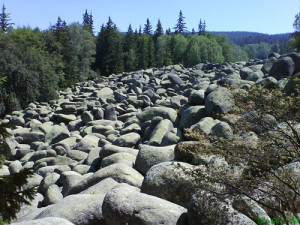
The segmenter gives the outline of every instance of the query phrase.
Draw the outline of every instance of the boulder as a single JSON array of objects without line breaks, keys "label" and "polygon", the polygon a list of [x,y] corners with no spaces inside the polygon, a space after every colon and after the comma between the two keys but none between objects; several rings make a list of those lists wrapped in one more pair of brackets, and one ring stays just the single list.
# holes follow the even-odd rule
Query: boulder
[{"label": "boulder", "polygon": [[82,122],[86,125],[88,122],[93,121],[94,118],[91,112],[87,111],[86,111],[81,114],[81,118]]},{"label": "boulder", "polygon": [[120,184],[113,179],[111,178],[107,178],[103,180],[96,184],[81,192],[79,193],[82,194],[101,194],[106,195],[108,191],[109,191],[115,186],[118,184]]},{"label": "boulder", "polygon": [[175,145],[168,146],[164,147],[157,147],[146,145],[140,145],[139,148],[139,152],[136,158],[135,164],[135,168],[141,173],[144,174],[153,166],[159,163],[164,162],[172,161],[174,158],[174,151]]},{"label": "boulder", "polygon": [[121,187],[117,188],[114,188],[106,194],[103,203],[103,215],[104,219],[107,224],[121,225],[126,224],[137,224],[141,225],[154,224],[169,224],[186,225],[187,223],[186,209],[180,206],[165,200],[149,195],[137,192],[131,188],[127,187]]},{"label": "boulder", "polygon": [[80,194],[76,195],[68,196],[63,199],[55,204],[44,210],[37,216],[34,218],[37,219],[52,217],[58,217],[66,219],[71,222],[78,225],[85,225],[96,224],[103,225],[105,224],[103,220],[102,211],[102,206],[104,195],[98,194]]},{"label": "boulder", "polygon": [[45,194],[45,197],[43,201],[43,206],[47,206],[53,204],[54,204],[64,198],[63,197],[63,196],[60,189],[57,185],[54,184],[50,186],[47,190]]},{"label": "boulder", "polygon": [[164,137],[173,127],[173,125],[171,121],[167,119],[162,119],[157,125],[151,134],[150,137],[148,144],[151,145],[160,146],[161,143]]},{"label": "boulder", "polygon": [[[141,192],[161,198],[182,206],[187,207],[189,200],[196,189],[197,185],[193,179],[191,174],[184,171],[185,170],[189,171],[197,168],[187,163],[171,162],[164,162],[156,165],[150,168],[147,172],[143,181],[141,188]],[[199,167],[204,170],[205,167]]]},{"label": "boulder", "polygon": [[231,128],[228,123],[224,122],[220,122],[218,123],[213,127],[211,133],[212,131],[212,136],[221,137],[226,138],[224,139],[228,139],[232,137],[233,136],[233,132]]},{"label": "boulder", "polygon": [[124,152],[129,153],[135,156],[137,156],[138,152],[138,150],[132,148],[122,147],[110,144],[107,144],[100,150],[99,155],[103,160],[103,158],[116,153],[120,153]]},{"label": "boulder", "polygon": [[279,59],[275,62],[269,72],[269,76],[271,76],[279,80],[284,77],[288,77],[292,75],[294,73],[295,65],[294,61],[289,57],[283,57]]},{"label": "boulder", "polygon": [[99,90],[96,94],[96,96],[99,98],[103,99],[107,99],[113,97],[114,92],[113,91],[113,90],[107,87],[102,88],[100,91]]},{"label": "boulder", "polygon": [[204,117],[206,118],[202,118],[199,122],[195,124],[190,127],[190,130],[195,132],[199,131],[207,135],[210,134],[212,128],[215,126],[216,122],[212,117]]},{"label": "boulder", "polygon": [[28,221],[12,223],[12,225],[59,225],[73,225],[75,224],[69,221],[69,220],[57,217],[55,217],[55,215],[51,217],[48,217],[40,219],[36,219]]},{"label": "boulder", "polygon": [[45,141],[51,144],[57,143],[63,140],[64,139],[68,138],[70,136],[70,132],[68,130],[65,126],[54,125],[49,132],[47,132],[45,137]]},{"label": "boulder", "polygon": [[160,116],[165,119],[169,119],[172,123],[174,123],[177,117],[177,113],[176,112],[173,108],[163,107],[148,107],[142,112],[137,114],[137,118],[142,121],[145,121],[150,120],[154,117],[156,116]]},{"label": "boulder", "polygon": [[135,163],[137,157],[129,153],[123,152],[120,153],[116,153],[106,157],[101,161],[101,167],[105,167],[111,165],[115,163],[123,163],[131,167],[133,167]]},{"label": "boulder", "polygon": [[220,87],[219,87],[212,92],[208,95],[205,101],[205,108],[207,115],[208,115],[214,118],[218,116],[218,115],[222,115],[227,113],[231,111],[234,103],[233,97],[231,91],[226,88]]},{"label": "boulder", "polygon": [[141,186],[143,180],[143,176],[138,172],[131,167],[123,163],[116,163],[101,169],[96,172],[91,176],[85,179],[78,183],[72,188],[70,190],[67,194],[68,195],[76,194],[87,189],[88,188],[109,177],[114,179],[114,181],[127,183],[134,186],[139,187]]},{"label": "boulder", "polygon": [[183,128],[182,129],[191,127],[194,124],[198,122],[203,118],[206,117],[206,111],[204,106],[188,106],[186,109],[182,108],[180,111],[181,118],[179,124],[179,128]]},{"label": "boulder", "polygon": [[104,119],[108,120],[117,121],[117,116],[116,111],[114,106],[111,105],[107,107],[104,112]]},{"label": "boulder", "polygon": [[180,85],[184,83],[180,77],[174,74],[170,74],[169,76],[168,74],[168,78],[172,84],[175,84]]},{"label": "boulder", "polygon": [[205,101],[205,90],[199,90],[192,92],[192,93],[189,97],[188,102],[189,100],[189,104],[194,105],[203,105]]},{"label": "boulder", "polygon": [[116,139],[113,143],[113,145],[116,145],[122,147],[133,147],[137,144],[140,139],[140,135],[136,133],[132,132],[133,133],[128,133],[121,136]]}]

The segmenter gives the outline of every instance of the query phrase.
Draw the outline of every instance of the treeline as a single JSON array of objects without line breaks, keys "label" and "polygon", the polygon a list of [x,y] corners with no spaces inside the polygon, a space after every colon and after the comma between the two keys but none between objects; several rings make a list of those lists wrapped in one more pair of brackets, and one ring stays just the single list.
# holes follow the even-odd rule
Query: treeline
[{"label": "treeline", "polygon": [[183,15],[181,11],[176,25],[173,32],[169,29],[164,32],[162,25],[159,20],[154,30],[148,18],[143,28],[133,30],[130,24],[127,33],[120,32],[110,17],[106,24],[102,26],[96,37],[93,32],[93,16],[86,11],[83,17],[83,22],[68,24],[59,17],[55,25],[44,31],[38,29],[24,28],[13,29],[9,21],[10,19],[3,6],[0,16],[0,78],[6,77],[6,81],[0,90],[0,115],[25,107],[28,103],[38,101],[47,101],[57,96],[57,90],[66,88],[77,82],[85,81],[96,77],[153,67],[161,67],[179,63],[189,67],[202,62],[221,63],[227,61],[235,61],[248,60],[247,53],[237,45],[230,44],[225,36],[217,35],[206,32],[206,23],[200,21],[197,34],[193,29],[192,35],[187,31]]},{"label": "treeline", "polygon": [[0,32],[0,77],[6,77],[6,82],[0,88],[0,114],[7,113],[22,108],[31,102],[38,101],[46,101],[56,98],[58,89],[62,89],[70,86],[76,82],[85,80],[96,77],[96,73],[91,68],[91,63],[94,62],[95,46],[94,36],[80,24],[74,23],[68,26],[59,19],[56,25],[45,31],[41,31],[37,29],[24,28],[12,29],[9,33]]},{"label": "treeline", "polygon": [[212,32],[220,35],[226,35],[229,41],[243,48],[247,53],[251,59],[256,59],[254,58],[262,59],[266,58],[270,52],[274,52],[282,54],[288,53],[292,50],[287,44],[292,37],[291,33],[279,34],[270,35],[266,34],[259,33],[253,32]]}]

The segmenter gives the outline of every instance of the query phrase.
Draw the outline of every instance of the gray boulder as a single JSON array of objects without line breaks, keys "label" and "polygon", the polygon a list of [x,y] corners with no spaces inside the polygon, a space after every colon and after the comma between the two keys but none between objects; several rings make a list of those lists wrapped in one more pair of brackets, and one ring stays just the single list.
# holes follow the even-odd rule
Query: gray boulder
[{"label": "gray boulder", "polygon": [[180,206],[162,199],[149,195],[137,192],[131,188],[127,187],[121,187],[115,188],[108,192],[104,199],[103,206],[103,215],[104,219],[107,224],[121,225],[126,224],[135,224],[144,225],[157,224],[155,225],[169,224],[186,225],[187,223],[186,209]]},{"label": "gray boulder", "polygon": [[231,91],[225,88],[221,87],[219,87],[208,95],[205,101],[205,108],[207,115],[208,115],[214,118],[218,116],[216,115],[219,114],[221,115],[227,113],[231,111],[234,103],[233,97]]},{"label": "gray boulder", "polygon": [[21,171],[22,167],[22,165],[20,161],[16,160],[17,161],[13,161],[9,166],[9,170],[10,174],[20,173],[19,172]]},{"label": "gray boulder", "polygon": [[99,155],[103,160],[103,158],[116,153],[120,153],[124,152],[129,153],[135,156],[137,156],[138,152],[138,150],[132,148],[122,147],[110,144],[107,144],[100,150]]},{"label": "gray boulder", "polygon": [[232,137],[233,136],[233,132],[231,128],[228,123],[224,122],[220,122],[218,123],[213,127],[211,133],[212,131],[212,135],[218,137],[222,137],[226,139],[228,139]]},{"label": "gray boulder", "polygon": [[[190,170],[197,168],[191,165],[186,163],[170,162],[165,162],[156,165],[152,167],[148,170],[146,174],[141,188],[141,192],[161,198],[172,202],[182,206],[187,207],[188,202],[194,192],[197,185],[193,180],[191,174],[184,172],[183,168]],[[205,167],[200,167],[203,169]],[[184,190],[182,189],[184,186]]]},{"label": "gray boulder", "polygon": [[146,145],[140,145],[139,147],[139,151],[135,164],[136,169],[141,173],[144,174],[153,166],[159,163],[170,161],[174,160],[174,151],[175,145],[168,146],[164,147],[157,147]]},{"label": "gray boulder", "polygon": [[45,197],[43,201],[43,206],[47,206],[53,204],[54,204],[64,198],[63,197],[63,196],[60,189],[57,185],[54,184],[50,186],[47,190],[45,194]]},{"label": "gray boulder", "polygon": [[141,138],[139,134],[132,132],[133,133],[128,133],[121,136],[116,139],[113,143],[113,145],[115,145],[123,147],[133,147],[137,144],[140,139]]},{"label": "gray boulder", "polygon": [[275,62],[269,72],[269,76],[271,76],[279,80],[283,77],[288,77],[292,75],[294,71],[295,67],[295,64],[291,57],[282,57],[277,61]]},{"label": "gray boulder", "polygon": [[117,121],[117,116],[116,111],[114,106],[111,105],[107,107],[104,112],[104,119],[108,120]]},{"label": "gray boulder", "polygon": [[149,143],[147,144],[152,145],[159,146],[161,143],[164,137],[173,127],[173,125],[171,121],[167,119],[164,119],[160,121],[153,131],[150,136]]},{"label": "gray boulder", "polygon": [[114,180],[115,179],[109,178],[107,178],[103,180],[96,184],[81,192],[79,193],[82,194],[101,194],[105,195],[109,191],[115,186],[119,183]]},{"label": "gray boulder", "polygon": [[180,111],[181,118],[179,124],[179,128],[185,129],[183,128],[188,128],[194,124],[198,122],[203,118],[206,117],[206,111],[204,106],[188,106],[188,107]]},{"label": "gray boulder", "polygon": [[46,209],[42,211],[39,215],[34,218],[39,219],[49,217],[58,217],[66,219],[71,222],[77,225],[103,224],[104,225],[102,213],[102,206],[104,195],[98,194],[92,194],[94,195],[86,194],[80,194],[76,195],[69,196],[60,201]]},{"label": "gray boulder", "polygon": [[81,118],[82,122],[86,125],[88,122],[93,121],[93,117],[94,118],[91,112],[87,111],[86,111],[81,114]]},{"label": "gray boulder", "polygon": [[200,90],[196,91],[192,92],[192,93],[189,97],[188,102],[189,100],[189,104],[194,105],[203,105],[205,101],[205,90]]},{"label": "gray boulder", "polygon": [[123,163],[116,163],[101,169],[96,172],[91,176],[76,184],[67,194],[68,195],[76,194],[87,189],[88,188],[109,177],[114,179],[114,181],[127,183],[134,186],[139,187],[141,186],[143,180],[143,176],[138,172],[131,167]]},{"label": "gray boulder", "polygon": [[129,153],[123,152],[120,153],[116,153],[106,157],[101,161],[101,167],[105,167],[111,165],[115,163],[123,163],[131,167],[133,167],[135,163],[137,157]]},{"label": "gray boulder", "polygon": [[48,217],[40,219],[38,219],[27,221],[22,222],[12,223],[12,225],[59,225],[73,225],[75,224],[69,221],[69,220],[53,216],[52,217]]},{"label": "gray boulder", "polygon": [[169,76],[168,74],[168,78],[172,84],[176,84],[179,85],[183,84],[183,83],[182,79],[178,76],[174,74],[170,74]]},{"label": "gray boulder", "polygon": [[206,117],[202,119],[197,123],[195,124],[190,127],[191,131],[198,131],[202,132],[207,135],[210,134],[211,130],[213,127],[214,125],[215,127],[216,122],[213,118],[209,117]]},{"label": "gray boulder", "polygon": [[159,116],[165,119],[169,119],[172,123],[174,123],[177,117],[177,113],[176,112],[173,108],[163,107],[148,107],[142,112],[137,114],[137,118],[141,120],[141,121],[145,121],[150,120],[154,117],[157,116]]},{"label": "gray boulder", "polygon": [[48,131],[45,137],[45,141],[52,144],[62,141],[64,139],[68,138],[70,136],[70,132],[68,130],[65,126],[54,125],[49,132]]},{"label": "gray boulder", "polygon": [[76,116],[73,114],[63,114],[61,113],[57,115],[57,120],[58,122],[62,122],[66,124],[67,124],[72,121],[75,121],[76,120]]}]

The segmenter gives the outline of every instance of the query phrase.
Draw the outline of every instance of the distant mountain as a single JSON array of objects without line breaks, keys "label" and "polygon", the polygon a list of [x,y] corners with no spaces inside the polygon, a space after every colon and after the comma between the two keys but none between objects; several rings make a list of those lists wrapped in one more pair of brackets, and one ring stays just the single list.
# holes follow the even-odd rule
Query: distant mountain
[{"label": "distant mountain", "polygon": [[245,45],[250,44],[254,44],[263,42],[267,43],[271,45],[278,44],[282,53],[285,53],[291,51],[286,45],[286,44],[291,37],[291,33],[277,34],[271,35],[262,33],[252,32],[236,31],[232,31],[234,32],[210,32],[221,35],[226,35],[229,41],[230,41],[242,47]]}]

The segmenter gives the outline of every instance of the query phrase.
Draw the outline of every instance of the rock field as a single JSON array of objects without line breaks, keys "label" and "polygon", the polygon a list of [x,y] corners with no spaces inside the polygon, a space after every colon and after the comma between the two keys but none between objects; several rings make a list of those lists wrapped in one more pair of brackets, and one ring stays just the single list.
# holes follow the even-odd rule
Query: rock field
[{"label": "rock field", "polygon": [[[234,85],[247,89],[253,84],[260,84],[266,87],[276,85],[291,94],[295,84],[283,76],[300,77],[300,55],[293,53],[282,56],[272,52],[268,59],[248,62],[213,64],[199,64],[192,68],[185,68],[179,64],[158,69],[150,69],[105,77],[83,83],[79,83],[60,93],[59,99],[50,102],[30,103],[26,109],[6,115],[3,122],[13,121],[17,126],[10,130],[11,136],[5,139],[6,152],[11,156],[0,171],[0,176],[17,173],[24,168],[35,167],[35,174],[23,189],[39,185],[38,193],[30,206],[24,206],[18,214],[18,219],[12,224],[25,225],[43,224],[114,225],[124,224],[135,225],[155,225],[159,224],[196,225],[198,219],[193,207],[197,197],[193,192],[193,187],[187,175],[181,175],[174,162],[180,162],[182,167],[193,168],[193,159],[185,159],[177,150],[179,145],[194,144],[184,138],[184,129],[200,130],[205,133],[227,138],[232,135],[231,127],[232,119],[222,115],[231,112],[234,103],[231,91],[224,85]],[[256,224],[247,213],[238,212],[239,206],[231,207],[231,224]],[[254,215],[268,217],[264,210],[257,205],[242,201]],[[216,162],[217,158],[209,158],[208,164]]]}]

